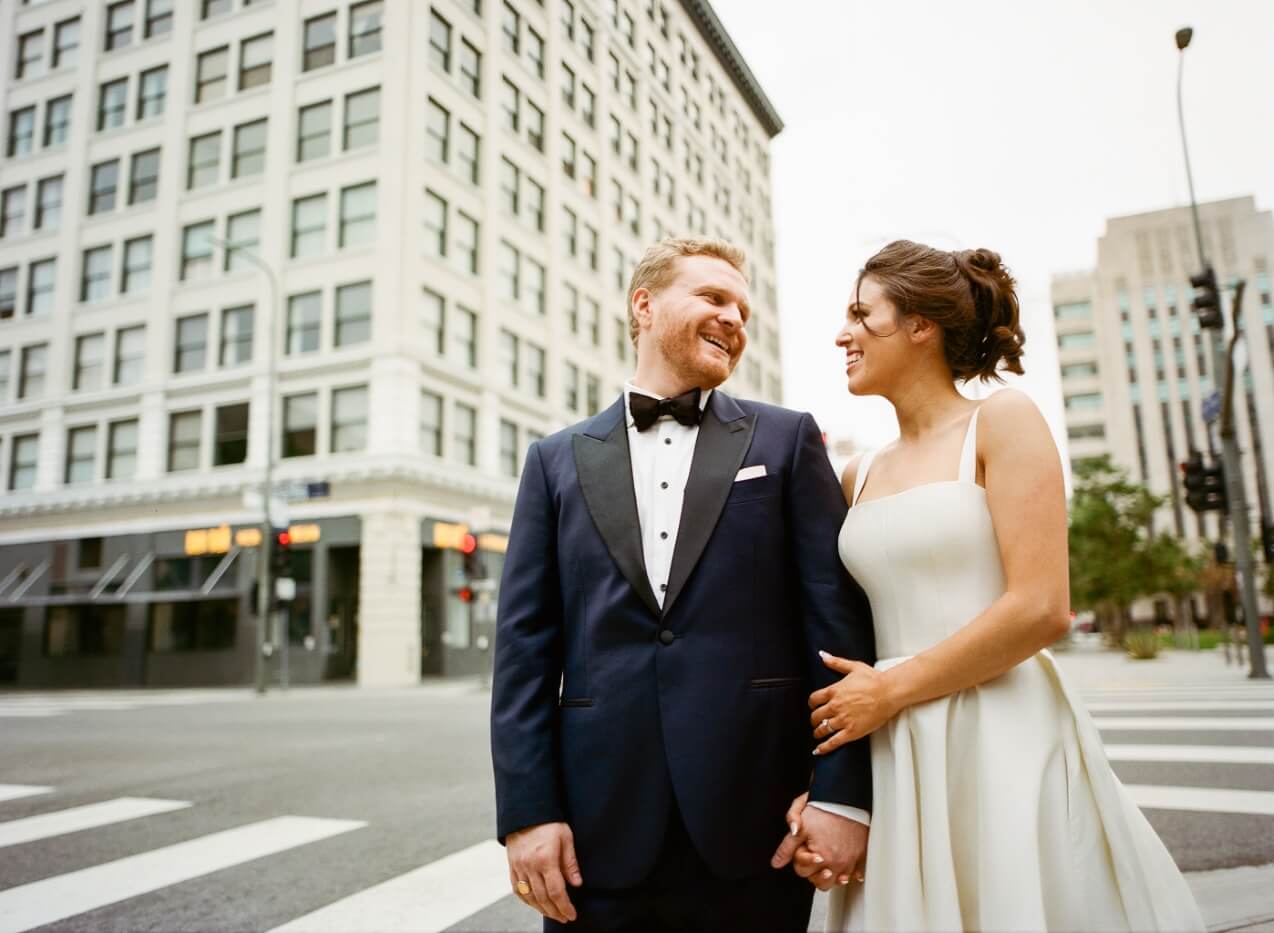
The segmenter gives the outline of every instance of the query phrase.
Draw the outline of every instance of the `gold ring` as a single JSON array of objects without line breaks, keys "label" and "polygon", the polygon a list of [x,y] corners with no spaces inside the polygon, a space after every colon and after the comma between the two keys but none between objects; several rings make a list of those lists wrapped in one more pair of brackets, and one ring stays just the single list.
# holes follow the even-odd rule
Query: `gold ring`
[{"label": "gold ring", "polygon": [[519,895],[529,895],[531,892],[531,887],[528,882],[524,880],[519,880],[516,885],[516,890]]}]

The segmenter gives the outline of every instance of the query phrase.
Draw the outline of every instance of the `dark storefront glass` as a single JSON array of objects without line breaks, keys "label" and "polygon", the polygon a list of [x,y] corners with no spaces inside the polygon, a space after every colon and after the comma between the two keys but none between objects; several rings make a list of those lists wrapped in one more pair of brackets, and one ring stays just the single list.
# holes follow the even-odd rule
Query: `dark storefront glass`
[{"label": "dark storefront glass", "polygon": [[217,600],[168,603],[156,603],[151,606],[149,632],[149,651],[159,653],[226,650],[234,646],[238,615],[238,600]]},{"label": "dark storefront glass", "polygon": [[107,656],[119,654],[122,648],[125,623],[125,607],[121,605],[74,605],[50,607],[46,610],[45,627],[45,654],[50,657]]}]

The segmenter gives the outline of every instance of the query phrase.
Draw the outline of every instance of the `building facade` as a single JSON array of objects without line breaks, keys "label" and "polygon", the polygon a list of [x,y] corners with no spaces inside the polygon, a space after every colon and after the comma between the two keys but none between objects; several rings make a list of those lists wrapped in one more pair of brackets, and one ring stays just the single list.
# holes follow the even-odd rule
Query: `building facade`
[{"label": "building facade", "polygon": [[[748,352],[726,391],[777,402],[782,396],[768,151],[782,122],[704,0],[190,0],[15,0],[0,7],[4,157],[0,165],[0,682],[20,685],[249,683],[257,655],[253,594],[268,448],[285,507],[273,519],[293,526],[297,596],[267,637],[297,682],[350,677],[363,684],[411,684],[424,675],[479,672],[487,662],[491,593],[464,603],[457,531],[480,532],[481,561],[496,578],[524,451],[531,441],[608,406],[635,365],[624,301],[630,271],[647,244],[667,235],[711,234],[749,250],[754,310]],[[316,482],[328,484],[323,498],[299,498]]]},{"label": "building facade", "polygon": [[[1205,419],[1205,401],[1216,389],[1208,337],[1191,306],[1193,291],[1189,279],[1200,271],[1190,208],[1185,207],[1111,219],[1098,245],[1097,270],[1055,277],[1051,287],[1071,462],[1104,454],[1167,501],[1155,524],[1193,545],[1219,538],[1219,513],[1194,514],[1186,505],[1180,465],[1192,451],[1219,452],[1219,440]],[[1232,332],[1230,284],[1239,277],[1247,282],[1241,317],[1240,371],[1235,383],[1235,413],[1253,534],[1274,534],[1274,455],[1274,311],[1270,275],[1274,259],[1274,218],[1248,197],[1199,205],[1205,252],[1225,292],[1226,337]]]}]

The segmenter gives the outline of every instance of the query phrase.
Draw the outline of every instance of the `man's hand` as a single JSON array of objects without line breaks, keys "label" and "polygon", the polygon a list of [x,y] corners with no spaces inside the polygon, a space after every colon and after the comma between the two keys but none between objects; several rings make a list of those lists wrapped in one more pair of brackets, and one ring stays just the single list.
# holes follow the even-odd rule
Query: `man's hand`
[{"label": "man's hand", "polygon": [[796,827],[781,843],[772,860],[772,865],[778,869],[791,862],[797,874],[809,880],[824,892],[837,884],[845,884],[851,879],[861,881],[864,876],[864,865],[869,827],[856,821],[813,807],[806,806],[808,794],[795,798],[786,816],[789,827]]},{"label": "man's hand", "polygon": [[[576,857],[571,829],[564,821],[540,824],[509,834],[505,841],[512,887],[519,898],[545,916],[560,923],[573,922],[577,915],[567,893],[566,881],[576,888],[583,884]],[[525,882],[531,888],[528,894],[518,890],[518,882]]]}]

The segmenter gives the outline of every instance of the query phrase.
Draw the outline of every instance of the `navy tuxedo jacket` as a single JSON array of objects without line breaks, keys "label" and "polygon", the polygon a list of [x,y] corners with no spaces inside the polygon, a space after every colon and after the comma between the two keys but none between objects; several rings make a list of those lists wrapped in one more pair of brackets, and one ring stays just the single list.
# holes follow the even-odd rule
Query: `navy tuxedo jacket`
[{"label": "navy tuxedo jacket", "polygon": [[[582,875],[592,888],[625,888],[641,883],[656,862],[674,800],[699,854],[724,879],[762,875],[785,830],[784,814],[793,797],[810,788],[813,798],[871,809],[869,740],[860,740],[824,757],[813,757],[807,694],[839,678],[819,661],[818,650],[873,663],[874,646],[867,600],[841,564],[836,540],[847,509],[816,424],[810,415],[731,397],[717,390],[710,396],[697,439],[663,608],[654,598],[645,567],[629,457],[624,398],[593,418],[531,445],[521,477],[501,583],[495,650],[491,728],[499,839],[533,824],[565,820],[573,830]],[[765,477],[735,482],[739,469],[763,464]]]}]

